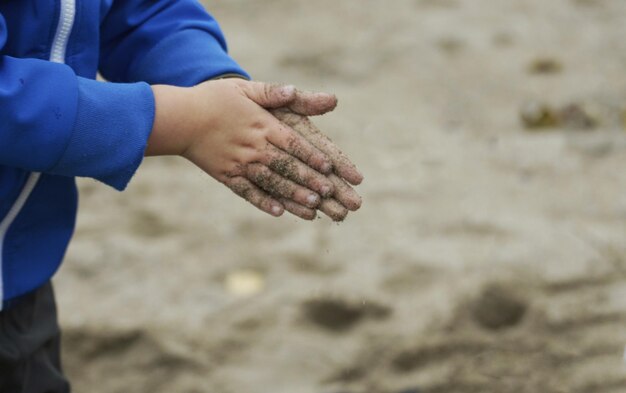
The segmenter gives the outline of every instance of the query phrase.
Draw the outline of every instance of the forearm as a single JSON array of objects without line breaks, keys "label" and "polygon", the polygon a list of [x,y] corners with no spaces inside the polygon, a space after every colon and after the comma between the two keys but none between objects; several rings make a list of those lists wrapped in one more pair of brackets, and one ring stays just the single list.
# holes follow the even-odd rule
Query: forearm
[{"label": "forearm", "polygon": [[70,140],[77,113],[78,86],[76,76],[68,66],[32,59],[19,59],[7,56],[0,56],[0,165],[40,172],[51,170],[62,157],[64,149]]},{"label": "forearm", "polygon": [[146,83],[120,84],[99,82],[79,77],[66,65],[35,59],[19,59],[3,55],[0,62],[0,165],[56,175],[92,177],[120,190],[124,188],[140,163],[153,122],[153,94]]}]

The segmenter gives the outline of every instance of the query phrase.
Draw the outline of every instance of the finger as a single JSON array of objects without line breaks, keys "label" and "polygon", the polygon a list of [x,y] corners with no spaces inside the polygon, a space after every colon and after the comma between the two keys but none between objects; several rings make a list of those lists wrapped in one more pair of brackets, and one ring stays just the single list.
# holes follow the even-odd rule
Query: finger
[{"label": "finger", "polygon": [[314,92],[308,92],[296,90],[296,99],[287,107],[295,113],[306,116],[312,116],[321,115],[334,110],[337,105],[337,98],[334,94]]},{"label": "finger", "polygon": [[291,85],[285,86],[281,85],[258,82],[243,81],[242,84],[243,90],[247,96],[249,98],[263,108],[279,108],[288,106],[295,100],[297,95],[295,87]]},{"label": "finger", "polygon": [[332,160],[335,172],[342,178],[346,179],[350,183],[354,185],[360,184],[363,180],[363,176],[347,156],[337,147],[332,140],[321,132],[308,118],[302,117],[293,128],[319,149],[327,154]]},{"label": "finger", "polygon": [[312,220],[316,218],[317,214],[316,210],[307,207],[286,199],[280,199],[284,206],[287,211],[296,216],[306,220]]},{"label": "finger", "polygon": [[329,217],[334,221],[339,222],[343,221],[346,217],[349,211],[337,201],[334,199],[324,199],[320,205],[318,209]]},{"label": "finger", "polygon": [[324,174],[330,173],[332,169],[332,164],[330,158],[312,144],[304,137],[283,123],[277,122],[279,125],[272,127],[268,137],[269,142],[308,165],[312,168]]},{"label": "finger", "polygon": [[270,146],[267,154],[261,157],[260,161],[274,172],[298,184],[316,192],[323,197],[328,197],[332,195],[334,191],[334,187],[332,181],[322,174],[313,169],[294,157],[275,147]]},{"label": "finger", "polygon": [[348,184],[341,178],[334,174],[330,174],[328,177],[333,183],[335,190],[333,197],[335,199],[345,207],[349,210],[354,211],[358,210],[361,206],[362,200],[359,194]]},{"label": "finger", "polygon": [[247,179],[239,176],[229,178],[223,183],[228,187],[236,194],[243,198],[261,210],[276,217],[281,216],[284,211],[284,206],[278,201],[256,186]]},{"label": "finger", "polygon": [[253,163],[246,166],[246,177],[258,186],[270,194],[278,198],[285,198],[308,207],[315,208],[320,204],[321,200],[320,196],[316,193],[276,173],[266,166],[258,163]]},{"label": "finger", "polygon": [[274,116],[288,125],[310,142],[321,151],[327,154],[333,163],[334,170],[338,175],[354,185],[360,184],[363,180],[363,176],[356,167],[341,150],[306,117],[280,110],[272,111]]}]

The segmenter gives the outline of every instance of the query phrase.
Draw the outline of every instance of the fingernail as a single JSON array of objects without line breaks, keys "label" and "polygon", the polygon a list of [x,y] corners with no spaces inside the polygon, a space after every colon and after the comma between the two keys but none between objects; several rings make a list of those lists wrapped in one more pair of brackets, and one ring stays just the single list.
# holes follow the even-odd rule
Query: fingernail
[{"label": "fingernail", "polygon": [[319,197],[318,196],[314,194],[310,194],[307,198],[307,201],[310,206],[316,205],[319,201]]},{"label": "fingernail", "polygon": [[326,197],[329,196],[330,192],[332,191],[331,187],[325,185],[321,187],[321,191],[322,195]]},{"label": "fingernail", "polygon": [[326,174],[330,172],[332,169],[332,164],[325,162],[326,163],[322,164],[321,169],[322,173]]},{"label": "fingernail", "polygon": [[359,170],[355,169],[357,176],[354,180],[354,185],[358,185],[361,184],[364,179],[364,177],[362,173]]},{"label": "fingernail", "polygon": [[279,216],[281,214],[282,210],[280,206],[276,205],[272,205],[271,210],[272,214],[276,216]]},{"label": "fingernail", "polygon": [[282,86],[282,92],[283,96],[287,97],[291,97],[295,92],[296,88],[292,85]]}]

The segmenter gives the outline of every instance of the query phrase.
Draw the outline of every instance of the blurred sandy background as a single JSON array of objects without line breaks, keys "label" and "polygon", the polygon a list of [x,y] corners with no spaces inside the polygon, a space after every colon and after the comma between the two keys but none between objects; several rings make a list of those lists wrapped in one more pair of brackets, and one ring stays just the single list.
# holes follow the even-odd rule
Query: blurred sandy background
[{"label": "blurred sandy background", "polygon": [[[65,362],[76,392],[353,393],[452,392],[626,392],[626,369],[622,360],[626,334],[626,65],[626,3],[622,0],[341,0],[204,1],[224,29],[233,56],[258,80],[290,82],[305,89],[335,91],[341,100],[335,113],[315,120],[361,167],[367,179],[359,189],[364,199],[363,208],[339,226],[325,218],[311,223],[265,216],[180,158],[148,159],[126,193],[120,194],[91,180],[81,181],[82,198],[78,232],[56,282],[65,337]],[[540,107],[564,108],[565,121]],[[531,110],[529,124],[520,122],[520,111]],[[552,125],[557,127],[530,131],[528,125]]]}]

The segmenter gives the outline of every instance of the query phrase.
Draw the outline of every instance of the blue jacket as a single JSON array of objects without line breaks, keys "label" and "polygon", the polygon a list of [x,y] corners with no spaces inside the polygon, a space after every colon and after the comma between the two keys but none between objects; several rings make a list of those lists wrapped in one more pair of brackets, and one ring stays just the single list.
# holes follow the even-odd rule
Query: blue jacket
[{"label": "blue jacket", "polygon": [[[248,75],[227,55],[224,38],[216,22],[196,0],[0,0],[0,305],[37,288],[50,279],[60,265],[74,228],[77,205],[77,193],[74,176],[82,176],[94,178],[120,190],[124,189],[141,161],[154,118],[154,98],[149,84],[167,84],[189,86],[226,74]],[[98,70],[109,82],[95,81]]]}]

